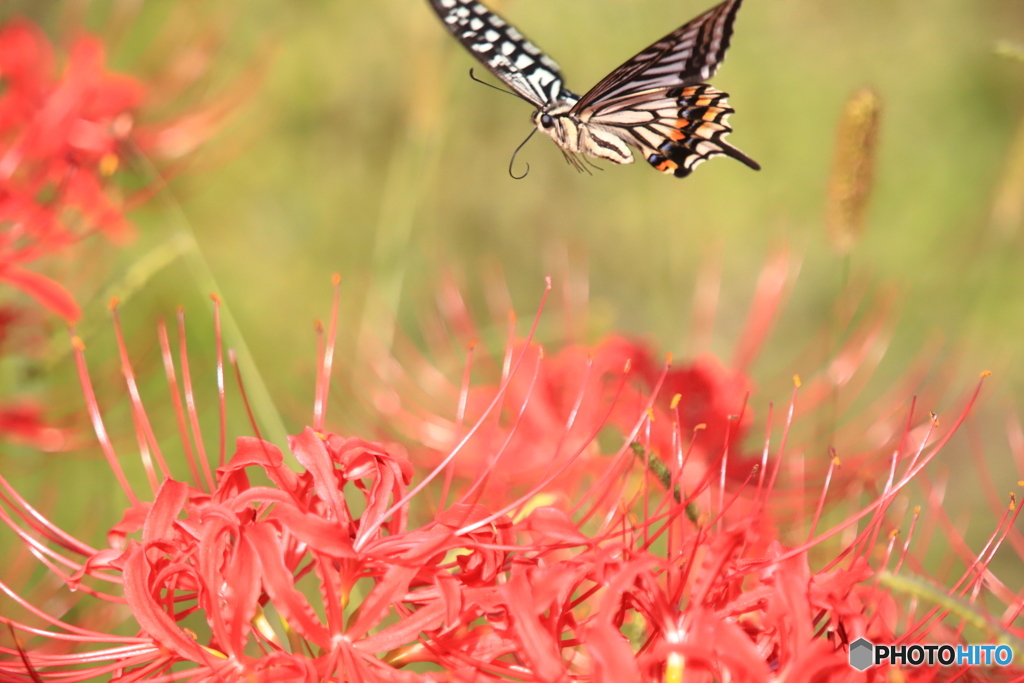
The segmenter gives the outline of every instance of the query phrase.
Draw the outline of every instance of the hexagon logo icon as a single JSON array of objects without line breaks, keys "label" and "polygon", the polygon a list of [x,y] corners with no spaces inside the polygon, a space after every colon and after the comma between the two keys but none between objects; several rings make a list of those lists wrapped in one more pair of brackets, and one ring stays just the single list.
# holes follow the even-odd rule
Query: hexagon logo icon
[{"label": "hexagon logo icon", "polygon": [[851,643],[849,649],[849,665],[859,671],[863,671],[873,665],[873,644],[864,638],[859,638]]}]

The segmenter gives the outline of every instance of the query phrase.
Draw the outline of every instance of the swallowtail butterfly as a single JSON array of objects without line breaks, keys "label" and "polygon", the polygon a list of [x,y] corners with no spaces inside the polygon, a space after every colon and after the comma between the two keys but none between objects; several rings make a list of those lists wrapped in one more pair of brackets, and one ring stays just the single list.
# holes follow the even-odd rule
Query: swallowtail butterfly
[{"label": "swallowtail butterfly", "polygon": [[626,165],[635,161],[629,146],[637,148],[654,168],[683,178],[706,159],[718,155],[727,155],[758,171],[760,165],[724,140],[731,130],[726,120],[733,111],[726,102],[727,95],[705,83],[716,71],[728,47],[735,18],[742,0],[725,0],[637,54],[608,75],[581,97],[566,89],[559,66],[510,24],[475,0],[429,0],[448,30],[492,73],[520,97],[537,107],[531,118],[536,128],[550,136],[573,166],[583,171],[588,156]]}]

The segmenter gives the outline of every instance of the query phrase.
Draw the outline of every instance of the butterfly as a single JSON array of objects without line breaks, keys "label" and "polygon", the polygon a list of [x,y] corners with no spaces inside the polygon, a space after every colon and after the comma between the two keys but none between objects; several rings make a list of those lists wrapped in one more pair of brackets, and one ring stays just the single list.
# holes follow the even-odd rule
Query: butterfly
[{"label": "butterfly", "polygon": [[729,45],[734,21],[742,0],[726,0],[656,42],[622,64],[581,97],[566,89],[559,65],[494,12],[474,0],[428,0],[453,36],[516,95],[536,107],[531,119],[536,129],[550,136],[577,170],[585,170],[590,157],[620,164],[634,163],[631,147],[636,148],[654,168],[684,178],[700,163],[718,154],[731,157],[758,171],[760,165],[724,140],[731,130],[726,119],[734,110],[726,103],[727,94],[704,83],[716,72]]}]

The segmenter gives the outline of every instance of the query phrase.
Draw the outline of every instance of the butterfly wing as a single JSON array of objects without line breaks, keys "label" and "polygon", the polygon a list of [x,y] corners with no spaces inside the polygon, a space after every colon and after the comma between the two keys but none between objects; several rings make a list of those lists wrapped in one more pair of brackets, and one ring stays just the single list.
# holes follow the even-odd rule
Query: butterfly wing
[{"label": "butterfly wing", "polygon": [[734,21],[742,0],[726,0],[648,47],[610,73],[582,97],[574,107],[573,112],[580,113],[600,102],[658,88],[671,88],[695,84],[709,79],[717,70],[729,45]]},{"label": "butterfly wing", "polygon": [[728,155],[758,171],[760,165],[724,141],[731,129],[727,123],[728,116],[735,111],[726,102],[727,95],[701,82],[710,78],[717,70],[729,45],[734,21],[742,0],[726,0],[655,43],[615,70],[582,97],[572,111],[596,130],[617,137],[638,148],[650,164],[663,172],[684,178],[699,164],[715,155]]},{"label": "butterfly wing", "polygon": [[655,90],[622,97],[602,103],[590,118],[591,125],[604,129],[638,148],[648,162],[658,170],[680,177],[688,176],[696,166],[714,156],[725,155],[738,160],[757,171],[761,166],[742,152],[726,142],[725,138],[731,130],[727,123],[728,116],[734,111],[726,101],[727,95],[706,84],[697,84],[690,86]]},{"label": "butterfly wing", "polygon": [[514,27],[480,3],[472,0],[430,0],[430,4],[453,36],[494,75],[525,99],[539,108],[560,98],[570,98],[575,101],[576,96],[564,89],[560,67]]}]

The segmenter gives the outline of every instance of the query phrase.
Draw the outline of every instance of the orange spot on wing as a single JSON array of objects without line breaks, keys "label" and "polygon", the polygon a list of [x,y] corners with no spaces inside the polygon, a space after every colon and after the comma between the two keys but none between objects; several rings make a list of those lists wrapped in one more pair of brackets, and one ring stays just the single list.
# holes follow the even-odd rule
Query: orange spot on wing
[{"label": "orange spot on wing", "polygon": [[666,160],[657,165],[656,168],[660,171],[667,173],[674,172],[678,168],[678,164],[671,160],[667,159]]}]

